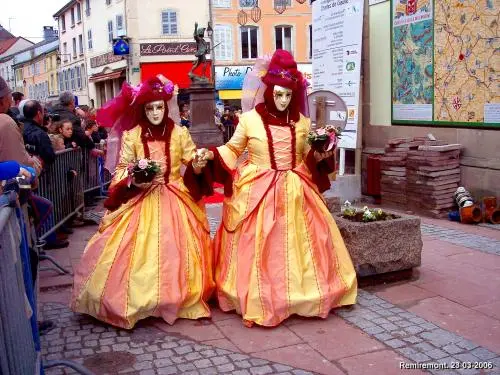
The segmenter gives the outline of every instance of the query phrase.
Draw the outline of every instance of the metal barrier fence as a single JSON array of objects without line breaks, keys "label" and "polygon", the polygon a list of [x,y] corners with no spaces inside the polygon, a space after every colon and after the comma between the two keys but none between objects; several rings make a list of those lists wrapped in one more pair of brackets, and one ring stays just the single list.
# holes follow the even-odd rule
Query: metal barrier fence
[{"label": "metal barrier fence", "polygon": [[31,307],[25,292],[25,281],[23,277],[23,263],[20,256],[21,240],[21,232],[14,207],[2,207],[0,211],[0,374],[35,374],[40,373],[40,360],[39,353],[35,348],[29,313],[33,314]]},{"label": "metal barrier fence", "polygon": [[91,154],[90,150],[72,149],[57,152],[55,162],[45,170],[40,178],[37,194],[51,201],[54,206],[53,218],[49,219],[45,225],[40,229],[41,239],[45,239],[59,227],[69,219],[76,213],[82,210],[84,206],[84,194],[99,189],[101,197],[106,194],[106,187],[111,180],[111,175],[108,171],[104,169],[104,161],[102,157],[97,157]]},{"label": "metal barrier fence", "polygon": [[235,130],[235,126],[234,125],[224,126],[225,131],[224,132],[224,143],[226,143],[230,140],[233,135]]}]

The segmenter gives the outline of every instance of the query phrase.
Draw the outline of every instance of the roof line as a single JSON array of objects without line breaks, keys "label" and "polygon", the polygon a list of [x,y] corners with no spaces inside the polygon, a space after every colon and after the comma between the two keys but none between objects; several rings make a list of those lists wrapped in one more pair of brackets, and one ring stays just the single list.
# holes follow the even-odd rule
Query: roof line
[{"label": "roof line", "polygon": [[59,10],[53,15],[53,18],[57,18],[63,14],[70,6],[77,3],[77,0],[71,0],[67,3]]}]

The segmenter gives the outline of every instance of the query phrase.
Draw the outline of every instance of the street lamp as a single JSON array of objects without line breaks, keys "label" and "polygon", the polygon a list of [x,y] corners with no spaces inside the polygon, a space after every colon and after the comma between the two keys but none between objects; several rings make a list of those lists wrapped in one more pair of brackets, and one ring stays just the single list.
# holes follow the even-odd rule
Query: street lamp
[{"label": "street lamp", "polygon": [[[209,21],[208,23],[207,30],[206,28],[207,35],[210,39],[210,48],[211,68],[211,73],[212,81],[214,85],[214,89],[215,87],[215,60],[214,47],[215,47],[214,43],[212,21]],[[210,8],[210,17],[212,17],[212,13]],[[209,4],[211,8],[211,1],[209,1]]]},{"label": "street lamp", "polygon": [[59,66],[61,63],[61,56],[71,56],[71,54],[64,54],[58,53],[57,55],[56,62]]},{"label": "street lamp", "polygon": [[213,32],[212,24],[209,20],[208,25],[208,26],[206,31],[209,38],[212,38]]}]

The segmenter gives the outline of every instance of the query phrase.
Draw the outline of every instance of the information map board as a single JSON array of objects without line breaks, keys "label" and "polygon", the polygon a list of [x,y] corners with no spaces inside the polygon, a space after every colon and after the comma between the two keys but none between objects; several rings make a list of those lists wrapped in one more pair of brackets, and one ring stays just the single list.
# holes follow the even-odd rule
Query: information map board
[{"label": "information map board", "polygon": [[423,124],[464,127],[485,128],[500,128],[500,27],[499,22],[500,0],[391,0],[392,44],[392,124]]}]

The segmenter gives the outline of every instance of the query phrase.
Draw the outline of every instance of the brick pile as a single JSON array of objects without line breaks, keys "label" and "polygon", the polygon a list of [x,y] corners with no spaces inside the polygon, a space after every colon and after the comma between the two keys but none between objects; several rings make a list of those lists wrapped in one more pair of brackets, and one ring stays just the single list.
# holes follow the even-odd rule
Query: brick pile
[{"label": "brick pile", "polygon": [[436,145],[429,142],[424,142],[424,144],[419,146],[417,150],[409,150],[406,162],[406,175],[407,201],[409,209],[425,214],[436,217],[444,217],[455,205],[453,195],[460,183],[460,151],[461,145],[457,144],[444,144]]},{"label": "brick pile", "polygon": [[381,158],[381,193],[382,201],[386,204],[398,206],[406,206],[407,202],[406,189],[407,185],[406,172],[406,163],[407,155],[410,149],[411,139],[407,138],[390,139],[385,148],[385,154]]}]

